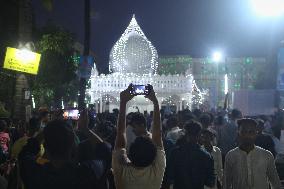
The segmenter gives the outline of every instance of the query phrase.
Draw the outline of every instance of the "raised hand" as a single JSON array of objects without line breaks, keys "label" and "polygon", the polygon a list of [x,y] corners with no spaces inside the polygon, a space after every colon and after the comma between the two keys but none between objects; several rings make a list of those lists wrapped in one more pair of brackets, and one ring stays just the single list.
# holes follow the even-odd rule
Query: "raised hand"
[{"label": "raised hand", "polygon": [[80,116],[78,122],[78,129],[81,130],[88,130],[89,118],[88,114],[88,110],[86,109],[85,109],[80,112]]},{"label": "raised hand", "polygon": [[132,86],[132,84],[130,84],[127,89],[121,92],[120,94],[120,98],[121,102],[126,103],[131,100],[134,96],[135,95],[131,94]]},{"label": "raised hand", "polygon": [[144,98],[147,98],[153,102],[154,103],[158,103],[158,101],[154,90],[152,85],[148,84],[148,86],[149,94],[144,96],[146,97]]}]

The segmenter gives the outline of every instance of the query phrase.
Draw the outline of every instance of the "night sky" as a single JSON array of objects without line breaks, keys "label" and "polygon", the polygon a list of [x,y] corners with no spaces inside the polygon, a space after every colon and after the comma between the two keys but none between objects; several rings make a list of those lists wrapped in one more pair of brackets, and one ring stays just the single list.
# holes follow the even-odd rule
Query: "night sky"
[{"label": "night sky", "polygon": [[[284,18],[271,19],[258,17],[252,10],[250,5],[249,0],[91,0],[92,27],[91,36],[91,50],[96,53],[100,69],[105,70],[107,66],[110,49],[127,27],[133,14],[135,14],[138,22],[145,34],[152,42],[158,51],[159,55],[190,55],[193,57],[199,57],[210,56],[215,49],[220,49],[227,57],[252,56],[267,56],[270,49],[280,44],[281,39],[284,39]],[[51,19],[58,25],[73,32],[76,36],[78,42],[83,42],[83,35],[84,31],[83,20],[83,0],[54,0],[54,6],[51,12],[46,11],[41,5],[39,0],[33,0],[36,23],[39,26],[44,26],[47,20]]]}]

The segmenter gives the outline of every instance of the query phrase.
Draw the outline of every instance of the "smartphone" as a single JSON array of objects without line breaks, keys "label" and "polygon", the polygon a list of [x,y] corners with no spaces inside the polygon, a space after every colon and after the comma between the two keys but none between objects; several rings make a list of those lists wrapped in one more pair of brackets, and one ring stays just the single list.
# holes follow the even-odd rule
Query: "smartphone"
[{"label": "smartphone", "polygon": [[133,85],[132,87],[131,94],[136,95],[147,95],[149,94],[149,90],[148,86],[142,85]]},{"label": "smartphone", "polygon": [[80,115],[79,112],[79,110],[75,109],[71,110],[64,110],[63,116],[65,120],[66,119],[78,120]]}]

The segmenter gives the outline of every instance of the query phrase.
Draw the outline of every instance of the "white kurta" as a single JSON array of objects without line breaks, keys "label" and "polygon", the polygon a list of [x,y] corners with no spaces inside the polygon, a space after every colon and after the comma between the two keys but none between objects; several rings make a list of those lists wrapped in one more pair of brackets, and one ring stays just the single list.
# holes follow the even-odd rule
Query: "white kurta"
[{"label": "white kurta", "polygon": [[[219,148],[215,146],[213,146],[213,149],[211,153],[210,153],[212,156],[214,160],[214,166],[216,177],[216,183],[214,187],[212,189],[217,189],[217,179],[222,182],[223,176],[223,169],[222,160],[222,156],[221,152]],[[212,188],[210,188],[206,186],[204,186],[204,189],[210,189]]]},{"label": "white kurta", "polygon": [[224,185],[223,189],[269,189],[269,182],[273,189],[280,189],[281,185],[276,169],[273,156],[270,152],[259,147],[255,146],[255,148],[250,152],[248,154],[237,147],[229,152],[226,156],[224,172],[224,179],[223,183]]}]

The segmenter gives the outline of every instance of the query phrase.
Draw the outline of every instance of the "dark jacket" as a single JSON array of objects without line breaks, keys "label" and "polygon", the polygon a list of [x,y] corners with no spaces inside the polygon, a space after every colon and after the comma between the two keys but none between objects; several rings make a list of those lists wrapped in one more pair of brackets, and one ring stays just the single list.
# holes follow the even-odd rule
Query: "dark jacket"
[{"label": "dark jacket", "polygon": [[168,165],[168,178],[170,182],[169,184],[173,184],[175,189],[203,189],[205,185],[212,188],[215,184],[214,161],[210,154],[204,150],[197,144],[186,143],[179,146],[172,150],[169,160]]}]

